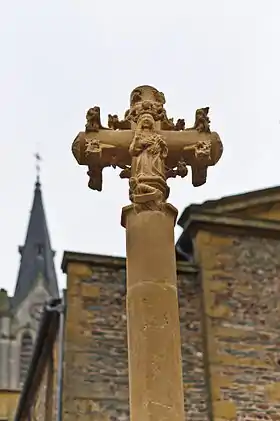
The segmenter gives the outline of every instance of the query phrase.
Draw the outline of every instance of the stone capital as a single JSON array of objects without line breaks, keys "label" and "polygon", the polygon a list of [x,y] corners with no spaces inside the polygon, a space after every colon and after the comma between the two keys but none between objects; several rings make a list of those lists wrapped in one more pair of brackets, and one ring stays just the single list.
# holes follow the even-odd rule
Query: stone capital
[{"label": "stone capital", "polygon": [[[174,226],[175,226],[177,218],[178,212],[177,208],[175,208],[172,204],[168,203],[164,203],[162,207],[162,210],[156,212],[161,212],[165,213],[169,217],[173,218],[174,222]],[[133,205],[127,205],[129,206],[124,206],[122,209],[121,220],[121,224],[125,229],[128,215],[134,212],[135,216],[139,215],[135,212],[135,209]],[[145,212],[154,214],[155,211],[147,210],[143,212]]]}]

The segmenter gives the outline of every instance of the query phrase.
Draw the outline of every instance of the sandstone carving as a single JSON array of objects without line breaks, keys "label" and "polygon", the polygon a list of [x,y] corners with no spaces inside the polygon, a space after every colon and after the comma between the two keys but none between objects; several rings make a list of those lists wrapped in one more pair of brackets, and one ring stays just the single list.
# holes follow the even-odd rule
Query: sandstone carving
[{"label": "sandstone carving", "polygon": [[118,164],[118,167],[122,169],[122,170],[119,175],[121,179],[122,178],[128,178],[128,180],[131,176],[131,167],[129,166]]},{"label": "sandstone carving", "polygon": [[120,121],[119,120],[118,116],[116,114],[114,115],[109,114],[108,117],[108,126],[110,129],[117,130],[129,130],[131,129],[131,125],[129,121],[129,119],[128,121],[125,115],[125,119]]},{"label": "sandstone carving", "polygon": [[100,107],[96,106],[94,106],[87,111],[86,118],[86,131],[89,132],[96,132],[103,128],[101,124],[100,109]]},{"label": "sandstone carving", "polygon": [[222,144],[218,134],[210,131],[209,107],[198,109],[195,115],[195,125],[190,128],[185,128],[185,120],[181,118],[174,123],[173,118],[169,118],[165,109],[165,97],[163,93],[150,86],[140,86],[133,90],[130,97],[130,107],[125,113],[124,120],[119,120],[118,115],[108,114],[108,129],[102,126],[100,116],[100,108],[96,106],[89,109],[86,116],[87,122],[85,132],[80,132],[74,141],[72,147],[72,151],[79,164],[88,166],[89,186],[92,190],[102,191],[102,169],[111,166],[121,169],[120,177],[129,179],[129,196],[137,212],[144,210],[161,210],[169,195],[169,188],[166,181],[170,178],[187,176],[189,166],[191,169],[193,186],[200,186],[206,182],[207,168],[217,163],[223,152]]},{"label": "sandstone carving", "polygon": [[208,116],[209,111],[209,107],[205,107],[197,110],[195,116],[195,122],[194,127],[197,131],[201,133],[201,132],[210,133],[210,120]]},{"label": "sandstone carving", "polygon": [[134,137],[130,146],[129,151],[132,157],[130,185],[130,200],[136,205],[135,208],[137,211],[145,209],[156,209],[160,210],[162,205],[165,201],[169,193],[169,189],[166,183],[165,170],[165,159],[168,153],[167,145],[162,136],[155,131],[155,122],[151,114],[147,113],[142,115],[138,122]]},{"label": "sandstone carving", "polygon": [[97,166],[89,166],[88,169],[87,175],[89,176],[89,180],[88,185],[92,190],[102,191],[102,181],[103,183],[102,173],[103,167]]},{"label": "sandstone carving", "polygon": [[137,102],[141,102],[142,98],[142,93],[141,89],[137,88],[135,88],[131,94],[131,104],[132,106],[136,104]]},{"label": "sandstone carving", "polygon": [[166,179],[171,178],[175,178],[178,176],[180,176],[182,178],[186,177],[188,173],[188,170],[186,162],[182,159],[178,161],[177,166],[176,168],[172,169],[167,169],[166,172]]},{"label": "sandstone carving", "polygon": [[102,149],[101,148],[100,141],[96,139],[91,139],[93,140],[87,140],[85,144],[85,155],[86,157],[92,155],[96,156],[96,158],[101,158]]},{"label": "sandstone carving", "polygon": [[179,131],[184,130],[185,130],[185,120],[183,119],[178,119],[175,126],[175,129]]},{"label": "sandstone carving", "polygon": [[132,205],[124,207],[122,213],[122,224],[126,229],[127,263],[127,314],[129,369],[130,418],[135,421],[150,419],[154,421],[162,420],[183,421],[185,417],[182,374],[179,314],[178,307],[176,263],[173,229],[178,210],[166,201],[169,195],[168,178],[186,177],[190,166],[193,186],[202,185],[206,180],[208,166],[215,165],[222,155],[222,145],[218,134],[209,130],[208,108],[197,110],[193,128],[185,129],[185,119],[178,119],[175,125],[173,118],[169,118],[165,109],[165,95],[152,86],[140,86],[132,91],[130,98],[130,106],[125,114],[124,121],[119,121],[117,114],[108,116],[109,129],[104,129],[101,124],[99,107],[95,107],[88,111],[86,131],[78,134],[72,145],[72,151],[79,164],[88,166],[89,187],[98,191],[102,190],[102,169],[109,166],[122,169],[119,177],[129,179],[129,195]]},{"label": "sandstone carving", "polygon": [[195,157],[199,160],[201,159],[206,160],[204,159],[210,160],[211,158],[211,142],[208,138],[207,140],[199,141],[195,146]]}]

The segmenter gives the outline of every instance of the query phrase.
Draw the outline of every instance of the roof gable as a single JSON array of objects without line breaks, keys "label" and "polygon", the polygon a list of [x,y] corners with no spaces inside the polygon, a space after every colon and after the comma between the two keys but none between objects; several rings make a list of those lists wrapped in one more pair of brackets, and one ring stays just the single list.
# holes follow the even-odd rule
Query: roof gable
[{"label": "roof gable", "polygon": [[193,211],[197,211],[205,213],[218,214],[232,215],[236,216],[256,219],[256,218],[280,221],[280,186],[274,187],[226,197],[217,200],[207,201],[199,205],[191,205],[185,209],[178,221],[178,224],[183,228],[190,215]]}]

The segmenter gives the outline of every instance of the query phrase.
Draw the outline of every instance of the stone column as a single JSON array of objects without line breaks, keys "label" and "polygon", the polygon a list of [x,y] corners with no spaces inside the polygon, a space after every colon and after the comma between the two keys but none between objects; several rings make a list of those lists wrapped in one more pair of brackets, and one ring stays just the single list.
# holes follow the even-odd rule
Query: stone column
[{"label": "stone column", "polygon": [[129,179],[129,198],[133,205],[123,208],[122,223],[127,229],[127,301],[131,421],[183,421],[184,415],[180,336],[180,328],[178,310],[176,266],[174,236],[174,225],[178,210],[166,202],[169,195],[168,178],[187,177],[189,165],[192,171],[192,184],[197,187],[204,184],[206,180],[208,166],[216,165],[222,154],[222,144],[218,134],[210,131],[209,106],[196,110],[194,126],[185,129],[185,119],[178,119],[175,125],[172,118],[168,118],[165,108],[165,95],[152,86],[142,85],[134,89],[130,96],[130,107],[126,112],[123,120],[119,120],[118,115],[108,115],[108,129],[101,124],[100,107],[96,106],[89,109],[86,115],[85,131],[78,134],[72,145],[72,151],[78,163],[88,167],[89,187],[98,191],[102,191],[102,169],[111,165],[122,170],[119,177]]},{"label": "stone column", "polygon": [[174,226],[178,211],[171,204],[164,204],[164,211],[143,211],[137,214],[132,206],[123,207],[122,224],[126,229],[127,263],[127,314],[128,336],[129,372],[130,400],[130,421],[184,421],[184,403],[182,373],[180,331],[177,291],[177,280],[174,235]]}]

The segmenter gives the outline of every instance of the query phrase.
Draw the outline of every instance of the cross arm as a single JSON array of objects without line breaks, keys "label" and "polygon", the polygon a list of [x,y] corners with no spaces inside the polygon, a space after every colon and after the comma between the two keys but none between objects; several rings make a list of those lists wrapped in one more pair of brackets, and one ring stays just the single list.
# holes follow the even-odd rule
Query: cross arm
[{"label": "cross arm", "polygon": [[192,171],[192,182],[194,186],[200,186],[206,182],[208,166],[213,166],[218,162],[223,152],[223,145],[217,132],[200,132],[195,129],[188,129],[183,131],[162,131],[161,133],[165,140],[168,150],[168,155],[166,159],[166,166],[171,169],[178,165],[179,161],[191,167]]},{"label": "cross arm", "polygon": [[[77,161],[81,165],[87,165],[89,166],[98,164],[102,167],[113,165],[119,165],[121,166],[130,165],[131,161],[131,157],[129,153],[129,148],[132,138],[132,130],[117,130],[105,129],[97,132],[80,132],[75,139],[72,145],[72,151]],[[97,161],[97,155],[98,156],[98,163]]]},{"label": "cross arm", "polygon": [[[206,182],[208,166],[214,166],[219,160],[223,151],[222,142],[217,132],[199,132],[195,129],[188,129],[181,131],[169,131],[163,130],[159,132],[165,140],[167,145],[168,153],[166,160],[166,167],[170,169],[176,168],[181,160],[192,169],[192,182],[194,186],[200,186]],[[120,130],[102,129],[97,132],[80,132],[75,139],[72,146],[72,151],[77,161],[81,165],[86,165],[90,168],[100,169],[110,166],[118,166],[124,170],[131,165],[131,157],[129,149],[133,136],[133,130]],[[126,176],[124,171],[121,176]]]},{"label": "cross arm", "polygon": [[[173,131],[161,131],[160,134],[162,135],[166,142],[168,150],[168,155],[166,159],[166,163],[170,168],[175,167],[179,158],[184,158],[186,164],[191,166],[196,165],[199,161],[199,152],[204,146],[205,156],[205,161],[209,167],[216,164],[222,155],[223,149],[222,143],[217,132],[206,133],[204,132],[200,133],[194,129],[195,130]],[[203,156],[201,155],[201,160],[203,160]]]},{"label": "cross arm", "polygon": [[185,119],[179,119],[175,125],[172,119],[168,119],[164,106],[165,98],[163,93],[150,86],[145,85],[134,89],[131,94],[130,101],[130,108],[126,111],[124,120],[119,120],[117,115],[108,115],[108,129],[102,125],[100,117],[100,107],[96,106],[89,109],[86,115],[86,121],[85,131],[79,133],[72,144],[72,152],[79,164],[88,166],[89,184],[90,188],[101,191],[102,187],[102,168],[110,166],[122,168],[120,178],[129,178],[132,201],[143,200],[153,202],[167,199],[169,190],[165,180],[171,177],[185,177],[188,172],[187,166],[191,167],[193,186],[200,186],[206,182],[207,168],[216,164],[219,160],[223,151],[222,143],[218,134],[210,131],[209,108],[205,107],[197,110],[193,127],[185,129]]}]

